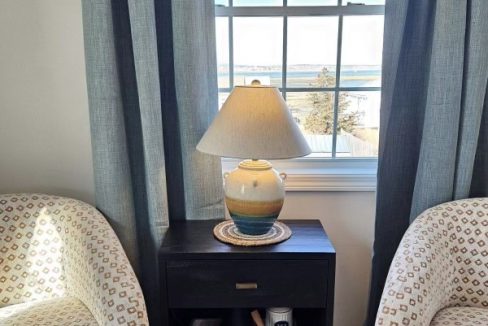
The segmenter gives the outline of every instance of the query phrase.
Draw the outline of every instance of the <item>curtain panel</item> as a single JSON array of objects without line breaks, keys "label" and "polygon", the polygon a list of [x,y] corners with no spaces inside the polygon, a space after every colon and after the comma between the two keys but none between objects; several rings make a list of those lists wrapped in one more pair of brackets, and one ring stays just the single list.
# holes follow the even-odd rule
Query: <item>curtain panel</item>
[{"label": "curtain panel", "polygon": [[159,295],[157,252],[165,233],[172,220],[220,218],[224,216],[220,159],[199,153],[194,148],[218,110],[214,7],[213,0],[194,1],[190,0],[167,1],[151,0],[83,0],[83,18],[88,92],[94,167],[96,206],[108,219],[118,236],[140,280],[146,299],[151,323],[158,323]]},{"label": "curtain panel", "polygon": [[366,325],[374,325],[378,306],[390,264],[401,238],[411,222],[425,209],[444,202],[469,197],[488,196],[488,118],[487,99],[488,51],[488,0],[448,0],[426,1],[388,0],[385,9],[382,93],[380,117],[380,140],[374,249],[368,313]]}]

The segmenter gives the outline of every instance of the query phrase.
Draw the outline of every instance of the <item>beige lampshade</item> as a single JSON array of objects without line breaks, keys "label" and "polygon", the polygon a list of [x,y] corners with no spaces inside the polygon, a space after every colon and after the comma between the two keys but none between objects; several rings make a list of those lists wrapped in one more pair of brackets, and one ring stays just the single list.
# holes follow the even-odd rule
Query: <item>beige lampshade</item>
[{"label": "beige lampshade", "polygon": [[219,156],[249,159],[283,159],[304,156],[310,154],[311,150],[292,116],[282,96],[276,87],[260,86],[237,86],[231,93],[214,120],[198,144],[197,149],[202,152]]}]

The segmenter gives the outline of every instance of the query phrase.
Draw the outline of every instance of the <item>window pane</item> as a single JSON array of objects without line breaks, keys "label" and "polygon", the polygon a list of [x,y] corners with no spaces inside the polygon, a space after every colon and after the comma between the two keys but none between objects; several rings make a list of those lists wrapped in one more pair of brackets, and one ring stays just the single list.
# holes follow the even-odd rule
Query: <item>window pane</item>
[{"label": "window pane", "polygon": [[229,80],[229,42],[228,17],[216,17],[216,37],[217,51],[218,85],[219,88],[225,88],[230,87]]},{"label": "window pane", "polygon": [[344,16],[341,67],[341,76],[340,87],[376,87],[381,85],[381,68],[383,35],[383,16]]},{"label": "window pane", "polygon": [[338,17],[291,17],[288,19],[287,68],[287,87],[335,87],[335,74],[337,54],[337,41],[338,21]]},{"label": "window pane", "polygon": [[334,92],[287,92],[287,103],[293,116],[298,124],[309,144],[313,152],[325,157],[330,157],[332,150],[332,142],[334,107]]},{"label": "window pane", "polygon": [[229,5],[228,0],[214,0],[215,6],[223,6],[227,7]]},{"label": "window pane", "polygon": [[283,47],[282,43],[283,21],[283,17],[235,17],[234,22],[234,85],[240,85],[249,84],[254,79],[260,79],[263,84],[270,84],[281,88],[282,80],[282,53]]},{"label": "window pane", "polygon": [[353,5],[357,4],[372,5],[385,5],[385,0],[354,0],[346,1],[348,0],[343,0],[342,3],[344,5]]},{"label": "window pane", "polygon": [[338,1],[336,0],[288,0],[288,6],[334,6],[338,5]]},{"label": "window pane", "polygon": [[233,3],[234,6],[282,6],[283,4],[282,0],[234,0]]},{"label": "window pane", "polygon": [[379,127],[380,91],[372,91],[370,92],[341,92],[339,100],[338,129],[337,144],[337,157],[369,157],[378,155]]}]

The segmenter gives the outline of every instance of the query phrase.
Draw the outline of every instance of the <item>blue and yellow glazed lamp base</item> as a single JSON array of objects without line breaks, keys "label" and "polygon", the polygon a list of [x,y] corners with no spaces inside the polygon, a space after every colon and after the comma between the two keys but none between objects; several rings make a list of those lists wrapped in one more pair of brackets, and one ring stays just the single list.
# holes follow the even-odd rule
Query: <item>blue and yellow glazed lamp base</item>
[{"label": "blue and yellow glazed lamp base", "polygon": [[283,205],[285,193],[284,186],[284,181],[287,175],[283,173],[279,174],[268,161],[262,160],[245,160],[240,163],[238,167],[230,173],[224,175],[224,181],[225,201],[231,217],[240,232],[247,235],[259,235],[266,234],[271,228],[278,217]]}]

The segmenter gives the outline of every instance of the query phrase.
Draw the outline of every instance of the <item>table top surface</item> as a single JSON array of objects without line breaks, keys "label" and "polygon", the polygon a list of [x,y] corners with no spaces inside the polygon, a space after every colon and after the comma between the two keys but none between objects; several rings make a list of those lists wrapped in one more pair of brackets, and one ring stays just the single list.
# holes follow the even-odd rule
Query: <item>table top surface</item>
[{"label": "table top surface", "polygon": [[208,259],[222,257],[224,254],[226,258],[234,258],[257,259],[261,258],[274,259],[295,259],[300,258],[315,259],[319,259],[335,257],[335,250],[323,227],[319,220],[279,220],[291,228],[292,234],[291,238],[279,244],[255,247],[241,247],[223,243],[216,239],[213,234],[213,227],[223,220],[203,220],[181,221],[173,222],[166,234],[159,252],[161,257],[175,259],[196,259],[203,258]]}]

